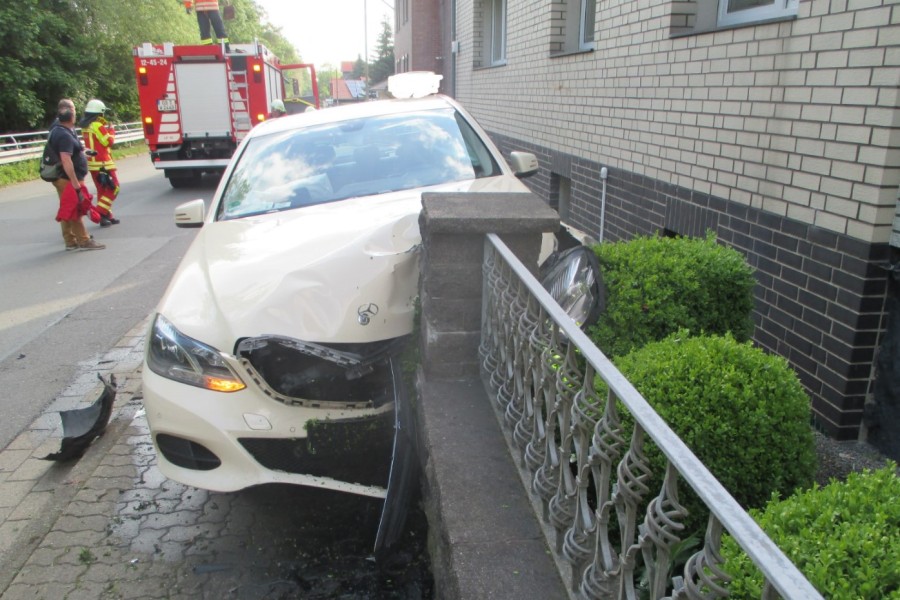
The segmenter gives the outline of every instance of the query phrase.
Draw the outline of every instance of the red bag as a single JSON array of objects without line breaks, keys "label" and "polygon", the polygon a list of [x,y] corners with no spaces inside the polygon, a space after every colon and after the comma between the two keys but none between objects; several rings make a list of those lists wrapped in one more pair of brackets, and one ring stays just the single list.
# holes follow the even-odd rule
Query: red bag
[{"label": "red bag", "polygon": [[[81,186],[83,197],[79,204],[77,193],[70,181],[63,192],[60,198],[60,204],[56,218],[57,221],[74,221],[85,215],[90,215],[92,209],[96,210],[92,204],[93,197],[89,192],[87,186]],[[95,222],[99,222],[99,212]],[[90,217],[93,222],[93,216]]]},{"label": "red bag", "polygon": [[90,206],[87,213],[87,215],[93,223],[98,224],[101,222],[101,215],[98,209],[95,206],[91,205]]}]

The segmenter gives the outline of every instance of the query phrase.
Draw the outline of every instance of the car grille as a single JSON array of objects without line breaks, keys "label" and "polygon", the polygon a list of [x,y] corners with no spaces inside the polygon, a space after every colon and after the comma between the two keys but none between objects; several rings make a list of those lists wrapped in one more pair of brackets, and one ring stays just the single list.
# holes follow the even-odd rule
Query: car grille
[{"label": "car grille", "polygon": [[325,406],[333,408],[377,408],[393,401],[393,383],[390,353],[400,347],[401,339],[369,344],[345,344],[328,347],[275,336],[265,336],[258,338],[248,338],[238,344],[238,353],[244,373],[268,396],[285,404],[314,407]]},{"label": "car grille", "polygon": [[192,441],[172,435],[159,433],[156,437],[157,446],[161,454],[171,463],[182,468],[204,471],[211,470],[220,466],[221,462],[217,456],[204,446]]},{"label": "car grille", "polygon": [[326,477],[346,482],[385,487],[388,480],[392,455],[394,428],[394,411],[387,411],[371,418],[335,421],[312,421],[307,424],[308,438],[275,439],[269,438],[239,438],[239,442],[256,461],[266,468],[290,473]]}]

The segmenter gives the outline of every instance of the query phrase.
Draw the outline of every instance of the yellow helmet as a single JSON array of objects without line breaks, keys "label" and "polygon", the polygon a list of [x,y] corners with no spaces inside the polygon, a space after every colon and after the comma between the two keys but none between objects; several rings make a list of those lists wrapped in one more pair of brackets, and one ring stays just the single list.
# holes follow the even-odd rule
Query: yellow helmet
[{"label": "yellow helmet", "polygon": [[105,104],[101,101],[97,99],[91,99],[87,104],[85,110],[86,113],[92,113],[101,114],[105,113],[106,109]]}]

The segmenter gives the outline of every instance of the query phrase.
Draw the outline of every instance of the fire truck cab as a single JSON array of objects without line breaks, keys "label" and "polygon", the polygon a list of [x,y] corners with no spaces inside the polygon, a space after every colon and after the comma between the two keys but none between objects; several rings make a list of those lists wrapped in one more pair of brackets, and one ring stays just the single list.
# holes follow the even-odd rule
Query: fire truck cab
[{"label": "fire truck cab", "polygon": [[[254,125],[268,118],[270,104],[277,99],[283,100],[289,112],[301,112],[308,106],[320,107],[315,68],[310,64],[283,65],[263,44],[255,42],[248,44],[184,45],[145,43],[135,47],[133,53],[144,134],[154,166],[161,170],[175,188],[197,184],[204,173],[222,173],[240,142]],[[311,88],[312,93],[304,98],[299,91],[301,87]]]}]

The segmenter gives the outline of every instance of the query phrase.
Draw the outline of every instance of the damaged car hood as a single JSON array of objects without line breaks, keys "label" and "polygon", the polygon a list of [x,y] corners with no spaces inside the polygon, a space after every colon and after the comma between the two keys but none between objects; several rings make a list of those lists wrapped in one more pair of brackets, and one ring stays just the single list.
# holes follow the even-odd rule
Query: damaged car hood
[{"label": "damaged car hood", "polygon": [[[420,189],[358,198],[232,220],[206,222],[184,257],[158,310],[187,335],[231,353],[237,340],[248,337],[273,334],[312,342],[333,343],[372,342],[411,333],[418,282]],[[525,185],[501,176],[437,186],[428,191],[479,192],[527,192]]]}]

